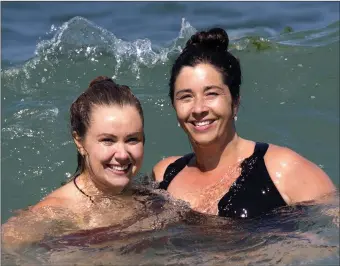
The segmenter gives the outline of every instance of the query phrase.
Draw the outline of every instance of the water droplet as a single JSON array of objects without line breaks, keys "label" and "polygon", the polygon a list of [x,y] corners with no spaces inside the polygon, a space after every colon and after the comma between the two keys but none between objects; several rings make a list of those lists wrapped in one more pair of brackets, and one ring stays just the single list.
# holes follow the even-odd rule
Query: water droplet
[{"label": "water droplet", "polygon": [[68,179],[69,178],[71,177],[71,173],[67,172],[66,171],[65,175]]},{"label": "water droplet", "polygon": [[287,163],[285,162],[280,162],[280,164],[283,168],[287,166]]}]

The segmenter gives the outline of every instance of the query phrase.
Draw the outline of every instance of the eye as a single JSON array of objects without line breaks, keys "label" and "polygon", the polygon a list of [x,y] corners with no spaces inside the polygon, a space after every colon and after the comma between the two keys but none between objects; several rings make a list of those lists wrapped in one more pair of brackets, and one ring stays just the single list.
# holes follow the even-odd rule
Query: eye
[{"label": "eye", "polygon": [[133,144],[135,144],[141,141],[140,140],[138,137],[132,137],[128,139],[127,138],[127,142]]},{"label": "eye", "polygon": [[101,139],[100,142],[104,143],[106,145],[110,145],[115,142],[114,141],[114,140],[110,138],[103,138],[105,139]]},{"label": "eye", "polygon": [[210,92],[205,95],[209,96],[216,96],[220,95],[216,92]]},{"label": "eye", "polygon": [[207,92],[205,95],[205,98],[208,100],[212,100],[216,98],[219,94],[219,93],[212,91],[211,92]]},{"label": "eye", "polygon": [[187,101],[191,99],[189,98],[192,98],[192,95],[188,94],[186,94],[179,96],[178,99],[181,100]]}]

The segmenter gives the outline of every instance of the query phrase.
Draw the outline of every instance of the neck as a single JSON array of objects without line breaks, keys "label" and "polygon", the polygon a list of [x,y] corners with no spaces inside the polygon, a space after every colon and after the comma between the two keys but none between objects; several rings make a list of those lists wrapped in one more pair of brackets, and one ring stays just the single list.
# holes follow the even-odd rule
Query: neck
[{"label": "neck", "polygon": [[123,188],[108,188],[101,184],[94,182],[87,171],[85,171],[80,175],[76,178],[75,182],[77,186],[81,193],[88,197],[94,203],[96,198],[105,198],[114,196],[119,194],[122,192]]},{"label": "neck", "polygon": [[234,131],[233,134],[228,134],[228,137],[217,143],[214,143],[204,146],[192,142],[193,149],[195,154],[197,167],[203,172],[210,171],[216,169],[221,161],[225,165],[226,161],[229,166],[236,163],[238,159],[237,152],[238,145],[241,138]]}]

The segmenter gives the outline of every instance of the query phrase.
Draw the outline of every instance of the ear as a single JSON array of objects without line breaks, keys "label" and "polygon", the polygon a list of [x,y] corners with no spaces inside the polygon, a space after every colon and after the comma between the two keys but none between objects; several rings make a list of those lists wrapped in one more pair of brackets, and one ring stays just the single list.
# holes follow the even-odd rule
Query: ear
[{"label": "ear", "polygon": [[85,156],[86,153],[84,147],[83,148],[82,138],[80,137],[76,131],[73,131],[72,133],[73,139],[79,153],[83,156]]}]

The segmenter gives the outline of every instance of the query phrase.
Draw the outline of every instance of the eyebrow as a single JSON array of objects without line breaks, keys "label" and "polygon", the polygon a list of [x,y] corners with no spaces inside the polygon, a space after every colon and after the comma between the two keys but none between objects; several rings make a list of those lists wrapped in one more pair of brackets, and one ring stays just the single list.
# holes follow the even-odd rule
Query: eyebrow
[{"label": "eyebrow", "polygon": [[190,93],[193,91],[190,89],[182,89],[176,92],[176,97],[178,94],[185,93]]},{"label": "eyebrow", "polygon": [[126,136],[129,137],[127,138],[132,137],[137,135],[141,135],[144,133],[140,131],[137,132],[132,133]]},{"label": "eyebrow", "polygon": [[[103,134],[99,134],[98,137],[110,137],[117,138],[117,136],[109,133],[101,133]],[[144,134],[142,133],[144,132],[139,131],[131,133],[126,136],[127,138],[141,134]]]},{"label": "eyebrow", "polygon": [[[204,92],[208,91],[206,90],[215,89],[224,90],[223,88],[217,85],[212,85],[208,86],[205,86],[204,88]],[[192,93],[192,89],[188,88],[186,89],[182,89],[176,92],[176,96],[182,93]]]},{"label": "eyebrow", "polygon": [[211,89],[215,89],[224,90],[223,88],[217,85],[209,85],[211,86],[207,86],[204,88],[204,92]]}]

